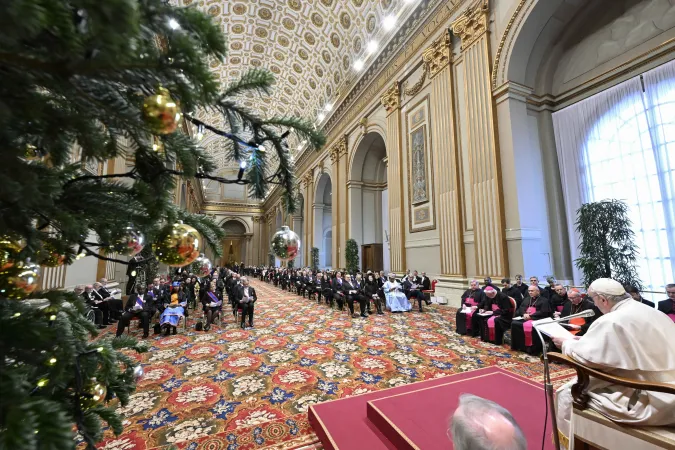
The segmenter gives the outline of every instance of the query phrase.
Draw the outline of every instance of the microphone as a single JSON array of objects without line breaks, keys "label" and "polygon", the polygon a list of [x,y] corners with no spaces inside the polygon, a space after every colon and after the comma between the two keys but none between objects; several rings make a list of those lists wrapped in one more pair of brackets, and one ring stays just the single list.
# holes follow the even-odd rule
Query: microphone
[{"label": "microphone", "polygon": [[589,309],[579,313],[557,319],[553,319],[552,322],[562,322],[570,320],[574,318],[584,318],[591,317],[595,316],[595,312],[593,309]]}]

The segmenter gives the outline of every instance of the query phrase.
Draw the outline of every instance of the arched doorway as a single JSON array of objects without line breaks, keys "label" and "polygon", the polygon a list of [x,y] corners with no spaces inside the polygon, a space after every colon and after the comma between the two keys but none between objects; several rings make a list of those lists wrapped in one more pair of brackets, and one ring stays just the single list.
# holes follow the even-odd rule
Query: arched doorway
[{"label": "arched doorway", "polygon": [[220,264],[221,266],[230,265],[237,263],[238,264],[246,260],[246,248],[247,230],[245,225],[237,219],[231,219],[225,221],[222,226],[225,231],[225,237],[223,240],[223,253]]},{"label": "arched doorway", "polygon": [[319,250],[319,268],[327,268],[332,267],[332,185],[330,176],[326,173],[322,173],[316,184],[315,201],[313,206],[314,218],[314,241],[315,245]]},{"label": "arched doorway", "polygon": [[350,209],[349,215],[350,221],[350,237],[356,240],[359,245],[359,253],[362,270],[389,270],[389,249],[387,243],[389,228],[387,185],[386,150],[384,139],[379,133],[370,132],[359,142],[353,157],[349,174],[349,180],[347,184]]}]

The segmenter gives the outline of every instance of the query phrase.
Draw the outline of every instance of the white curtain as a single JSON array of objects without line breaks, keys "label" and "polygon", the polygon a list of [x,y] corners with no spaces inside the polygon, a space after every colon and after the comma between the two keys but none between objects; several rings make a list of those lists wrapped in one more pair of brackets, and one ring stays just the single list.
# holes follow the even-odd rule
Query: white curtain
[{"label": "white curtain", "polygon": [[[638,271],[647,290],[663,290],[665,284],[675,279],[670,255],[675,255],[675,235],[673,211],[675,156],[675,62],[644,74],[645,93],[639,76],[558,112],[553,115],[556,143],[566,208],[572,258],[577,259],[579,238],[575,225],[577,209],[584,203],[614,198],[623,200],[630,206],[630,215],[640,251]],[[581,282],[581,275],[575,266],[575,283]]]}]

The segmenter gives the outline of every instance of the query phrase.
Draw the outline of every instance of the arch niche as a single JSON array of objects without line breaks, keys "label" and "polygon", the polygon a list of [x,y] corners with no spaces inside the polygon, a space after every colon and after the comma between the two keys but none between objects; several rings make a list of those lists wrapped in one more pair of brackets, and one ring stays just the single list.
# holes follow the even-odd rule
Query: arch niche
[{"label": "arch niche", "polygon": [[328,268],[332,267],[333,248],[332,215],[332,184],[331,179],[328,173],[322,173],[316,183],[315,202],[313,206],[314,220],[314,244],[319,250],[319,268]]},{"label": "arch niche", "polygon": [[[386,152],[385,142],[382,136],[376,132],[371,132],[364,135],[356,147],[351,163],[349,174],[349,180],[347,184],[350,208],[349,215],[350,237],[356,240],[359,246],[359,253],[362,269],[383,270],[389,270],[389,249],[386,242],[389,230]],[[362,254],[364,247],[366,254]]]},{"label": "arch niche", "polygon": [[223,240],[223,254],[221,258],[220,265],[225,266],[243,262],[247,260],[247,240],[250,235],[246,223],[239,219],[235,218],[225,219],[221,226],[225,231],[225,237]]}]

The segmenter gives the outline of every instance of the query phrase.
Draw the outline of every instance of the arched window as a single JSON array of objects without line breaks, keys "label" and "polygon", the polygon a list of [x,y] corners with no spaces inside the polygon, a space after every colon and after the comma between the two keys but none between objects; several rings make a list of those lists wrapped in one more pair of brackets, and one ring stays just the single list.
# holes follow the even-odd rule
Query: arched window
[{"label": "arched window", "polygon": [[[638,272],[646,290],[663,291],[665,284],[675,282],[675,115],[675,63],[669,63],[554,114],[554,120],[563,187],[567,203],[568,225],[572,225],[569,220],[580,204],[608,199],[621,199],[629,205],[632,226],[640,252],[638,263]],[[654,299],[663,299],[659,294]]]}]

